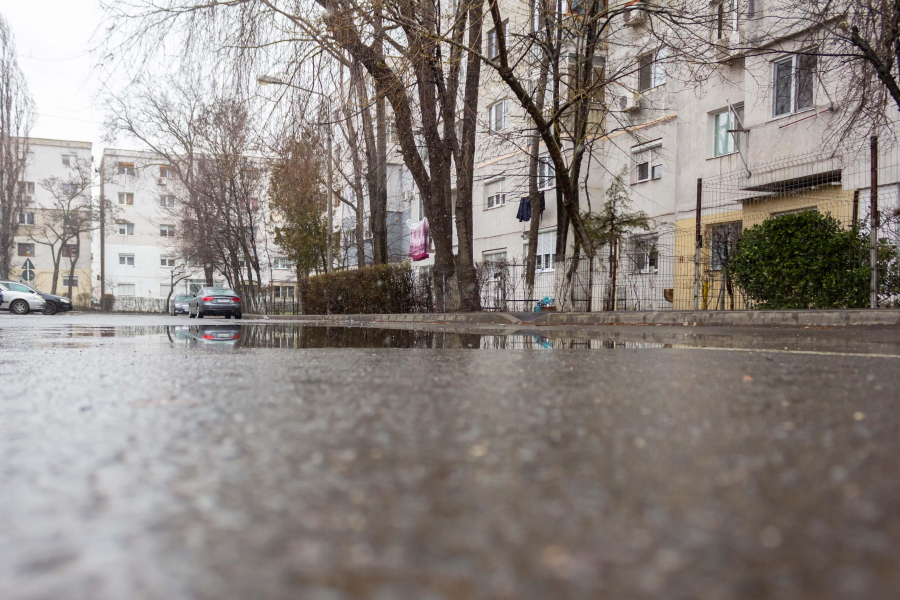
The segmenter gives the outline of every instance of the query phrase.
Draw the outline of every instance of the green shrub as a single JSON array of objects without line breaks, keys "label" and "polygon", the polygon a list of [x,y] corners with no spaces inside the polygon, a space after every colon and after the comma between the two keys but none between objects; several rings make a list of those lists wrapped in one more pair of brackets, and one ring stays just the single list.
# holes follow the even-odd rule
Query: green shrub
[{"label": "green shrub", "polygon": [[300,282],[300,300],[304,314],[380,314],[422,312],[429,309],[421,299],[425,297],[423,286],[419,284],[410,264],[379,265],[313,276]]},{"label": "green shrub", "polygon": [[869,302],[869,240],[861,231],[843,228],[834,217],[813,211],[804,211],[767,220],[744,231],[738,242],[736,251],[727,266],[737,285],[745,292],[749,307],[764,309],[850,308],[868,307]]}]

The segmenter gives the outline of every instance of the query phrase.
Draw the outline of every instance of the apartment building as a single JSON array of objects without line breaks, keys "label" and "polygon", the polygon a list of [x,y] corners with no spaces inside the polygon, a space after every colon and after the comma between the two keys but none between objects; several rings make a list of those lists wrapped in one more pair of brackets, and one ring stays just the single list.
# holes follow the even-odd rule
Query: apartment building
[{"label": "apartment building", "polygon": [[[106,228],[104,257],[107,293],[113,293],[120,304],[132,298],[161,302],[168,297],[170,290],[175,294],[194,294],[206,283],[203,267],[185,258],[179,246],[179,232],[182,228],[179,205],[185,197],[185,190],[175,177],[174,170],[165,159],[151,152],[110,149],[105,149],[101,163],[101,195],[109,200],[113,208]],[[274,224],[265,201],[266,189],[260,189],[256,204],[262,213],[261,222],[266,224],[253,233],[261,263],[263,283],[270,293],[280,297],[293,297],[296,284],[296,274],[292,265],[274,243]],[[99,295],[100,251],[95,252],[97,278],[95,282],[95,295]],[[216,270],[214,277],[215,285],[227,285],[226,278]],[[94,237],[99,247],[99,235]]]},{"label": "apartment building", "polygon": [[[93,172],[90,142],[85,142],[32,138],[29,142],[28,157],[19,192],[25,196],[26,206],[18,216],[18,228],[14,242],[11,276],[43,292],[55,291],[58,295],[69,295],[77,303],[89,304],[91,289],[91,236],[92,220],[91,183]],[[79,231],[77,238],[64,234],[63,219],[76,224]]]}]

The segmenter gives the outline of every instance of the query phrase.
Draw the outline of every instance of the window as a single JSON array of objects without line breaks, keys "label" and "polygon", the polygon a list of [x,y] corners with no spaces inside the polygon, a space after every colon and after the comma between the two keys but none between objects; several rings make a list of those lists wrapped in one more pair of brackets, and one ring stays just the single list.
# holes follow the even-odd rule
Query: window
[{"label": "window", "polygon": [[63,183],[61,186],[61,190],[64,196],[68,198],[72,198],[76,196],[80,193],[79,186],[73,183]]},{"label": "window", "polygon": [[638,58],[638,91],[644,91],[663,84],[666,82],[666,77],[665,62],[667,55],[667,47],[662,47],[655,53],[646,54]]},{"label": "window", "polygon": [[35,213],[31,212],[20,212],[18,217],[18,221],[19,225],[35,225]]},{"label": "window", "polygon": [[19,193],[25,193],[23,194],[33,195],[35,192],[35,186],[34,182],[18,182],[18,189]]},{"label": "window", "polygon": [[62,256],[68,258],[77,258],[78,254],[78,245],[74,244],[67,244],[62,247]]},{"label": "window", "polygon": [[119,264],[127,266],[135,266],[135,259],[134,255],[130,255],[120,254],[119,257]]},{"label": "window", "polygon": [[160,166],[159,177],[163,179],[174,179],[174,171],[168,166]]},{"label": "window", "polygon": [[175,237],[175,225],[160,225],[160,236],[165,237]]},{"label": "window", "polygon": [[736,152],[737,150],[735,133],[732,131],[742,127],[743,113],[743,105],[734,105],[733,110],[726,110],[714,115],[714,157],[724,156]]},{"label": "window", "polygon": [[[487,55],[489,59],[494,59],[498,57],[500,52],[499,46],[499,42],[496,28],[489,30],[487,36]],[[508,22],[503,23],[504,42],[506,37],[506,32],[508,28]]]},{"label": "window", "polygon": [[500,131],[506,128],[507,120],[507,100],[502,100],[490,106],[489,111],[489,130],[492,132]]},{"label": "window", "polygon": [[660,179],[662,175],[661,152],[662,143],[660,139],[632,147],[632,158],[633,162],[632,183],[638,183],[648,181],[652,179]]},{"label": "window", "polygon": [[61,157],[61,161],[63,166],[70,167],[75,163],[76,156],[69,154],[63,154]]},{"label": "window", "polygon": [[134,194],[132,193],[118,192],[118,205],[125,205],[130,206],[134,204]]},{"label": "window", "polygon": [[175,208],[175,195],[161,195],[159,198],[160,207],[165,208]]},{"label": "window", "polygon": [[658,235],[635,237],[631,239],[629,249],[629,256],[631,260],[632,273],[641,273],[646,274],[658,273],[659,256],[658,249]]},{"label": "window", "polygon": [[727,265],[735,249],[742,230],[742,222],[737,221],[714,225],[710,228],[710,269],[714,271],[720,270]]},{"label": "window", "polygon": [[292,268],[291,262],[285,257],[273,257],[273,269],[283,270]]},{"label": "window", "polygon": [[176,262],[175,258],[167,257],[161,257],[160,260],[160,266],[163,267],[174,267]]},{"label": "window", "polygon": [[486,201],[486,207],[489,209],[505,205],[506,201],[506,194],[504,193],[502,188],[503,180],[501,179],[486,183],[485,187]]},{"label": "window", "polygon": [[505,249],[502,249],[483,253],[483,262],[488,265],[487,279],[493,281],[498,281],[502,273],[506,266],[507,253]]},{"label": "window", "polygon": [[72,287],[77,289],[78,285],[78,276],[72,276],[71,278],[67,275],[62,275],[62,286],[66,288]]},{"label": "window", "polygon": [[131,297],[135,296],[135,284],[131,283],[121,283],[117,285],[117,295],[125,297]]},{"label": "window", "polygon": [[273,291],[275,298],[293,298],[295,294],[295,290],[294,286],[290,285],[291,286],[284,285],[286,286],[274,286]]},{"label": "window", "polygon": [[[713,25],[715,29],[713,37],[717,40],[722,40],[728,37],[732,33],[738,31],[739,11],[739,7],[738,0],[723,0],[714,6],[714,20]],[[750,9],[754,5],[752,1],[750,3]]]},{"label": "window", "polygon": [[556,250],[556,231],[549,231],[538,234],[536,254],[536,272],[546,272],[553,271],[554,267],[554,257]]},{"label": "window", "polygon": [[124,175],[135,176],[135,170],[134,163],[126,162],[119,162],[117,165],[117,175]]},{"label": "window", "polygon": [[35,243],[18,243],[18,256],[23,257],[35,257]]},{"label": "window", "polygon": [[816,57],[808,55],[791,55],[773,63],[773,116],[777,117],[797,112],[812,107],[814,99],[814,80],[816,65]]},{"label": "window", "polygon": [[128,236],[134,235],[134,223],[118,223],[118,231],[120,235],[130,235]]},{"label": "window", "polygon": [[555,184],[555,171],[552,159],[549,157],[539,157],[538,162],[538,169],[537,184],[538,190],[544,190],[551,189]]}]

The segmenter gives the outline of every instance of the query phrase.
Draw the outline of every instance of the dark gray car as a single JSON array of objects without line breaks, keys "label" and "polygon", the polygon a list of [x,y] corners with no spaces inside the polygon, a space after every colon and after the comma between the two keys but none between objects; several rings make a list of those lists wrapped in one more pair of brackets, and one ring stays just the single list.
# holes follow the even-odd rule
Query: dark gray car
[{"label": "dark gray car", "polygon": [[177,295],[171,300],[170,307],[170,315],[175,316],[179,314],[188,314],[190,310],[189,308],[189,304],[193,297],[192,295],[186,294]]},{"label": "dark gray car", "polygon": [[233,317],[237,319],[242,319],[242,301],[235,291],[229,288],[213,287],[203,287],[189,303],[189,318],[200,318],[217,315],[223,316],[227,319]]}]

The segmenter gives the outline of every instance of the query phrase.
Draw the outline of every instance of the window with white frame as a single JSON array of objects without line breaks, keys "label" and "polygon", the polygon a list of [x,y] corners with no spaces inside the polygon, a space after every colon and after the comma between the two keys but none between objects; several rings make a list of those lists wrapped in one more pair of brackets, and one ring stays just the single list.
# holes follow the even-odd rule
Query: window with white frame
[{"label": "window with white frame", "polygon": [[737,151],[736,138],[734,131],[742,127],[744,112],[743,104],[739,104],[715,114],[713,118],[714,135],[713,150],[714,157],[724,156],[733,153]]},{"label": "window with white frame", "polygon": [[805,55],[795,54],[773,62],[773,116],[777,117],[794,113],[813,107],[814,103],[814,89],[816,65],[816,57],[812,55]]},{"label": "window with white frame", "polygon": [[169,257],[160,257],[160,267],[174,267],[176,263],[175,258]]},{"label": "window with white frame", "polygon": [[130,206],[134,204],[134,193],[118,192],[118,204],[125,206]]},{"label": "window with white frame", "polygon": [[486,182],[485,186],[486,206],[487,209],[495,208],[505,205],[506,201],[506,195],[503,190],[503,179],[497,179],[495,180]]},{"label": "window with white frame", "polygon": [[551,189],[555,184],[555,169],[552,159],[548,156],[538,158],[538,167],[537,182],[538,190],[544,190]]},{"label": "window with white frame", "polygon": [[20,212],[18,217],[18,221],[19,225],[35,225],[35,213],[31,212]]},{"label": "window with white frame", "polygon": [[[500,53],[497,28],[489,29],[487,36],[487,55],[489,59],[494,59],[498,57]],[[505,34],[508,29],[508,21],[503,23],[502,29],[504,34],[504,41],[505,39]]]},{"label": "window with white frame", "polygon": [[726,39],[733,33],[738,31],[740,9],[738,0],[722,0],[713,6],[713,14],[714,18],[712,22],[714,29],[713,36],[714,40],[721,40]]},{"label": "window with white frame", "polygon": [[489,107],[489,130],[492,132],[496,132],[501,131],[507,127],[507,100],[504,99],[494,104]]},{"label": "window with white frame", "polygon": [[118,233],[121,235],[126,235],[130,236],[134,235],[134,224],[132,223],[123,222],[118,224]]},{"label": "window with white frame", "polygon": [[281,270],[292,269],[292,264],[288,258],[284,257],[273,257],[273,269]]},{"label": "window with white frame", "polygon": [[[549,272],[554,270],[554,258],[556,250],[556,231],[546,231],[538,234],[535,269],[537,273],[544,272]],[[527,240],[526,243],[526,250],[525,254],[527,255]]]},{"label": "window with white frame", "polygon": [[119,162],[117,165],[117,175],[124,175],[135,176],[135,166],[133,162]]},{"label": "window with white frame", "polygon": [[499,280],[502,273],[506,267],[507,259],[507,254],[506,249],[483,252],[483,261],[487,266],[487,279],[491,281]]},{"label": "window with white frame", "polygon": [[165,237],[175,237],[175,225],[160,225],[160,236]]},{"label": "window with white frame", "polygon": [[631,264],[632,273],[651,274],[658,273],[659,262],[658,241],[658,235],[644,235],[631,238],[628,251]]},{"label": "window with white frame", "polygon": [[633,165],[632,174],[632,183],[639,183],[656,179],[660,179],[662,175],[662,163],[661,158],[662,140],[655,140],[633,147],[632,150],[632,161]]},{"label": "window with white frame", "polygon": [[279,286],[273,286],[273,290],[275,298],[293,298],[295,295],[295,287],[292,285],[283,285]]},{"label": "window with white frame", "polygon": [[117,295],[124,297],[131,297],[135,296],[135,283],[119,283],[117,286]]},{"label": "window with white frame", "polygon": [[160,166],[159,177],[163,179],[174,179],[174,172],[172,168],[168,166]]},{"label": "window with white frame", "polygon": [[667,48],[664,46],[654,53],[648,53],[638,58],[638,91],[645,91],[666,83],[666,74],[665,63],[667,56]]},{"label": "window with white frame", "polygon": [[165,208],[175,208],[175,195],[161,195],[159,198],[160,207]]},{"label": "window with white frame", "polygon": [[424,204],[423,196],[418,192],[414,192],[417,203],[417,210],[418,220],[421,221],[425,219],[425,215]]},{"label": "window with white frame", "polygon": [[61,161],[63,166],[70,167],[76,164],[77,155],[69,154],[63,154],[61,157]]},{"label": "window with white frame", "polygon": [[62,275],[62,286],[66,288],[71,287],[78,288],[78,276],[73,276],[71,277],[67,275]]},{"label": "window with white frame", "polygon": [[33,195],[35,192],[35,186],[34,182],[27,182],[21,181],[23,182],[18,182],[17,188],[19,193],[22,194]]},{"label": "window with white frame", "polygon": [[172,289],[171,284],[167,283],[160,283],[160,296],[163,298],[167,298]]},{"label": "window with white frame", "polygon": [[63,257],[68,258],[78,258],[79,246],[76,244],[66,244],[61,247],[61,253]]},{"label": "window with white frame", "polygon": [[119,264],[126,266],[135,266],[135,256],[132,254],[119,254]]}]

